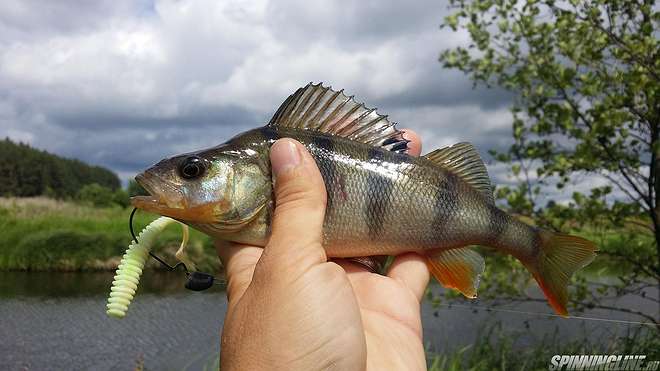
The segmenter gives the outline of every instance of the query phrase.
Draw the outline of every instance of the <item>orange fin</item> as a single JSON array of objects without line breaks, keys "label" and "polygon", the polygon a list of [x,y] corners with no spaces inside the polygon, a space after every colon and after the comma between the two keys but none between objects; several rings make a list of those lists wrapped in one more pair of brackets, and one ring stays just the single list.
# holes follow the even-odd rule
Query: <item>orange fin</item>
[{"label": "orange fin", "polygon": [[446,250],[430,254],[427,258],[427,265],[432,275],[445,287],[459,290],[463,295],[469,298],[476,298],[480,277],[486,267],[483,258],[476,252],[468,247],[454,249]]},{"label": "orange fin", "polygon": [[587,265],[595,258],[597,249],[595,244],[583,238],[541,230],[539,232],[541,244],[539,253],[534,263],[526,265],[542,289],[549,303],[557,313],[563,316],[568,316],[567,305],[568,297],[567,286],[573,273],[579,269]]}]

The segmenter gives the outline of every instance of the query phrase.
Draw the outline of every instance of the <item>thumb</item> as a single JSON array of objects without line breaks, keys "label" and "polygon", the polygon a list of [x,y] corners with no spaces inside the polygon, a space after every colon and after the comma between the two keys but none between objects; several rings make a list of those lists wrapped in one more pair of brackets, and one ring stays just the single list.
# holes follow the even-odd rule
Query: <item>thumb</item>
[{"label": "thumb", "polygon": [[280,264],[305,270],[313,265],[321,263],[327,260],[322,244],[322,232],[326,203],[326,192],[323,179],[314,160],[302,144],[294,140],[286,138],[276,141],[271,148],[270,157],[274,180],[275,208],[272,223],[272,230],[270,240],[264,251],[265,258],[275,260]]}]

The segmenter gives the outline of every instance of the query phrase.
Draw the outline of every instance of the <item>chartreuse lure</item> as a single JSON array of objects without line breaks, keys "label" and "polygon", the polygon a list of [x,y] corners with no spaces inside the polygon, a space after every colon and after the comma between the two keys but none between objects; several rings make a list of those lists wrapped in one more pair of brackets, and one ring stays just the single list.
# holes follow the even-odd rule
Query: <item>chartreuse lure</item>
[{"label": "chartreuse lure", "polygon": [[[150,251],[157,237],[168,225],[179,222],[167,217],[160,217],[151,223],[140,232],[138,241],[132,241],[122,258],[115,275],[107,303],[107,314],[112,317],[121,318],[125,316],[129,306],[136,292],[139,281],[141,275]],[[180,248],[176,254],[177,258],[187,264],[193,265],[185,255],[185,250],[189,236],[189,230],[187,225],[180,223],[183,228],[183,236]]]}]

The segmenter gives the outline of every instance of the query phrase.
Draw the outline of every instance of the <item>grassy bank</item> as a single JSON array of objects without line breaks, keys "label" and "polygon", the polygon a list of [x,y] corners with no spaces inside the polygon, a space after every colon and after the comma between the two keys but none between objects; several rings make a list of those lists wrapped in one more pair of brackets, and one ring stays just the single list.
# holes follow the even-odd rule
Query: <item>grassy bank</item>
[{"label": "grassy bank", "polygon": [[[75,203],[38,197],[40,198],[0,198],[0,270],[66,271],[89,270],[114,270],[131,239],[128,229],[128,218],[131,210],[117,207],[98,208]],[[191,231],[189,254],[200,270],[209,271],[217,271],[218,261],[209,237],[195,231]],[[180,226],[168,228],[158,240],[155,250],[168,261],[175,262],[174,253],[178,247],[181,237]],[[134,221],[134,227],[137,233],[157,216],[138,212]],[[150,259],[148,267],[159,268],[158,263]]]},{"label": "grassy bank", "polygon": [[[585,334],[583,338],[569,340],[561,337],[556,334],[546,337],[539,343],[532,346],[522,346],[514,341],[522,332],[504,328],[501,322],[485,327],[475,343],[466,347],[445,353],[435,352],[431,349],[426,349],[428,371],[525,371],[548,370],[551,358],[556,355],[645,355],[647,361],[655,361],[660,360],[660,339],[656,329],[645,327],[631,328],[625,336],[619,337],[614,337],[608,342],[601,341]],[[203,370],[218,370],[220,362],[219,356],[209,358]],[[138,359],[136,370],[143,370],[143,361]]]},{"label": "grassy bank", "polygon": [[583,338],[566,339],[556,333],[546,337],[533,346],[522,346],[515,341],[523,332],[505,328],[500,322],[494,325],[485,327],[475,343],[470,346],[452,352],[441,354],[435,353],[431,350],[427,351],[427,361],[429,371],[450,371],[467,370],[471,371],[492,370],[506,371],[511,370],[547,370],[552,357],[556,355],[645,355],[648,361],[660,361],[660,337],[657,329],[650,327],[630,327],[628,333],[620,337],[612,337],[608,342],[585,333]]}]

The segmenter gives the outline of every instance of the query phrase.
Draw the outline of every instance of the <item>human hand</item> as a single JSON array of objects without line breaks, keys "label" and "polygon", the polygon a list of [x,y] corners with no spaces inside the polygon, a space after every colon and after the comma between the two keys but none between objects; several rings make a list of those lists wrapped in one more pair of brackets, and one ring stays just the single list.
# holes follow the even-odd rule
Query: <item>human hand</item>
[{"label": "human hand", "polygon": [[[372,273],[363,266],[344,259],[328,261],[321,244],[326,195],[324,184],[315,162],[301,144],[285,138],[275,143],[271,150],[271,162],[276,179],[275,192],[276,203],[270,241],[265,248],[216,241],[218,253],[225,267],[228,280],[227,293],[229,303],[222,334],[221,365],[223,370],[240,369],[285,369],[289,370],[340,369],[426,369],[419,304],[430,276],[423,259],[415,254],[404,254],[395,259],[386,276]],[[418,137],[412,132],[407,132],[412,155],[419,155],[421,145]],[[294,158],[299,158],[299,164],[292,166]]]}]

